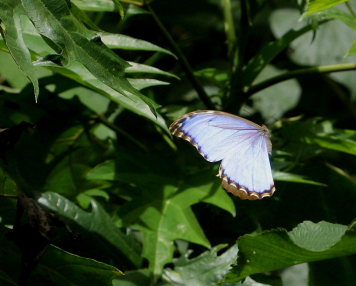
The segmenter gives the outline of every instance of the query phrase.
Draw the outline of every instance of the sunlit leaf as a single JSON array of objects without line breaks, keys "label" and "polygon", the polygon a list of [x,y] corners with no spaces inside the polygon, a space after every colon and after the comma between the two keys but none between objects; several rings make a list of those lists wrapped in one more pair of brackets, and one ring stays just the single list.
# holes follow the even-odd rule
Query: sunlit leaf
[{"label": "sunlit leaf", "polygon": [[37,101],[39,93],[39,89],[38,80],[35,69],[32,63],[31,55],[28,49],[21,33],[22,29],[20,17],[23,12],[20,0],[5,0],[0,3],[0,19],[3,23],[3,27],[0,26],[0,30],[5,40],[6,45],[15,61],[19,67],[30,80],[32,83],[34,88],[35,100]]},{"label": "sunlit leaf", "polygon": [[160,52],[168,54],[174,57],[176,56],[173,53],[166,49],[160,47],[149,42],[124,35],[120,34],[115,34],[105,33],[101,32],[103,33],[99,33],[103,42],[106,45],[110,48],[114,49],[135,50],[147,51]]},{"label": "sunlit leaf", "polygon": [[308,16],[330,8],[341,3],[347,2],[349,0],[310,0],[309,2],[308,0],[308,5],[305,14],[305,16]]}]

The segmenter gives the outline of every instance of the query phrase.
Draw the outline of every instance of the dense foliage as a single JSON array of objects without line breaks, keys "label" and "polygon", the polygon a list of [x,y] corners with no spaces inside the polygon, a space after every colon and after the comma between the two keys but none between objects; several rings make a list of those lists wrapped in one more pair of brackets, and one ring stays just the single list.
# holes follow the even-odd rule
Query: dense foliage
[{"label": "dense foliage", "polygon": [[[187,0],[0,0],[0,285],[257,285],[356,285],[356,208],[356,107],[356,40],[356,6],[354,1],[324,0],[307,1]],[[272,166],[277,190],[273,197],[255,201],[244,201],[227,194],[216,176],[218,165],[206,162],[191,145],[170,135],[167,126],[182,114],[199,109],[225,110],[270,127],[273,145]]]}]

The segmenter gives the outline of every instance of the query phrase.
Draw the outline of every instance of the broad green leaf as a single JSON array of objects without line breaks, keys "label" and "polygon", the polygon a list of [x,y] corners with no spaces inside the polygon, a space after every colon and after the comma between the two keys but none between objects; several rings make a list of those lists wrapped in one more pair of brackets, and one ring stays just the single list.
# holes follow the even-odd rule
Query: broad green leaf
[{"label": "broad green leaf", "polygon": [[0,19],[2,23],[3,27],[0,26],[0,30],[4,38],[6,45],[15,61],[19,67],[33,84],[34,90],[35,100],[37,101],[39,93],[39,89],[38,80],[35,69],[32,63],[31,55],[28,49],[21,33],[22,29],[20,18],[21,14],[23,14],[23,9],[19,0],[5,0],[0,2]]},{"label": "broad green leaf", "polygon": [[113,49],[134,50],[161,52],[172,56],[176,58],[176,57],[173,53],[168,50],[146,41],[138,39],[128,36],[120,34],[116,34],[100,32],[99,34],[104,44]]},{"label": "broad green leaf", "polygon": [[301,175],[291,173],[287,172],[275,171],[277,172],[273,172],[273,178],[277,181],[284,181],[288,182],[301,183],[315,185],[322,186],[326,186],[325,184],[308,179]]},{"label": "broad green leaf", "polygon": [[284,229],[277,229],[253,234],[245,235],[238,239],[239,255],[237,264],[228,275],[228,281],[238,281],[253,274],[276,270],[285,267],[302,263],[322,260],[349,255],[356,253],[356,225],[352,223],[349,227],[342,225],[323,222],[315,223],[306,221],[300,224],[295,228],[289,232]]},{"label": "broad green leaf", "polygon": [[[120,58],[106,46],[101,43],[100,39],[94,32],[89,30],[72,15],[66,1],[64,0],[59,0],[55,2],[48,0],[22,0],[25,9],[38,31],[44,36],[53,41],[58,48],[57,53],[62,53],[67,64],[75,61],[79,62],[83,65],[99,80],[106,85],[114,89],[123,95],[141,101],[151,107],[150,112],[155,114],[155,107],[153,103],[143,96],[135,89],[130,84],[124,76],[124,70],[129,64]],[[48,23],[52,23],[49,28]]]},{"label": "broad green leaf", "polygon": [[309,2],[308,0],[307,10],[306,8],[305,16],[309,16],[313,14],[330,8],[341,3],[347,2],[349,0],[310,0]]},{"label": "broad green leaf", "polygon": [[52,245],[46,250],[46,251],[42,257],[40,263],[33,274],[35,281],[37,275],[43,278],[46,277],[46,280],[52,281],[57,285],[61,286],[76,285],[95,285],[112,286],[112,280],[119,277],[124,274],[120,270],[113,266],[91,259],[72,254]]},{"label": "broad green leaf", "polygon": [[205,202],[222,208],[234,215],[235,211],[234,205],[231,199],[228,195],[220,186],[220,181],[216,180],[215,182],[207,181],[209,175],[214,178],[213,174],[205,172],[186,178],[185,182],[181,186],[177,186],[177,178],[155,174],[152,170],[142,171],[143,166],[138,166],[136,170],[130,171],[126,168],[135,169],[135,166],[129,167],[129,163],[109,161],[99,165],[88,173],[87,178],[91,180],[102,180],[117,181],[131,184],[141,191],[137,200],[133,199],[125,204],[120,211],[119,217],[123,220],[119,224],[137,228],[143,231],[144,235],[144,243],[143,256],[149,260],[149,268],[156,277],[160,274],[164,265],[172,261],[174,247],[173,242],[177,239],[181,239],[207,247],[211,246],[210,245],[193,212],[191,206],[200,202]]},{"label": "broad green leaf", "polygon": [[112,220],[102,207],[93,199],[91,203],[92,209],[91,213],[84,211],[72,202],[60,195],[56,193],[47,192],[42,194],[38,201],[43,206],[63,217],[76,223],[87,230],[98,234],[108,241],[129,259],[134,266],[139,266],[141,262],[141,258],[137,249],[131,242],[129,238],[117,228]]},{"label": "broad green leaf", "polygon": [[220,246],[217,246],[203,253],[197,257],[190,259],[187,257],[183,257],[174,261],[175,268],[173,269],[166,268],[163,274],[163,279],[169,283],[162,285],[193,285],[200,286],[218,285],[215,283],[221,282],[232,265],[236,260],[238,250],[236,244],[219,256],[216,254],[224,247]]}]

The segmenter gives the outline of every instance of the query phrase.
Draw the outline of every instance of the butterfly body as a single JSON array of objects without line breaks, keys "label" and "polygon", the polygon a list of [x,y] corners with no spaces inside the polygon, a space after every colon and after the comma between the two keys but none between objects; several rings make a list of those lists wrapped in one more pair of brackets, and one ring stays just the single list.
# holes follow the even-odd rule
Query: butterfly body
[{"label": "butterfly body", "polygon": [[183,116],[172,123],[170,127],[171,133],[190,142],[207,161],[214,162],[221,161],[218,175],[222,180],[223,187],[234,195],[244,199],[253,200],[271,196],[275,190],[269,159],[272,147],[268,128],[264,125],[260,126],[248,120],[225,112],[208,110],[202,110],[189,113]]}]

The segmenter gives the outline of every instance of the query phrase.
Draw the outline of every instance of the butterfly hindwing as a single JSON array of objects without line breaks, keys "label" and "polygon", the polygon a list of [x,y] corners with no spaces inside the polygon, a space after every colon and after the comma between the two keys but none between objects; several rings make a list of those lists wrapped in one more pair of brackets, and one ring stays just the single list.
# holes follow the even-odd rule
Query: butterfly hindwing
[{"label": "butterfly hindwing", "polygon": [[222,161],[219,172],[219,176],[223,179],[223,185],[226,190],[243,199],[260,199],[266,196],[271,196],[275,190],[269,160],[268,154],[271,150],[271,145],[268,135],[268,131],[266,127],[262,127],[250,121],[224,112],[214,111],[195,111],[184,116],[172,123],[170,130],[173,134],[190,142],[200,153],[205,159],[211,162]]}]

